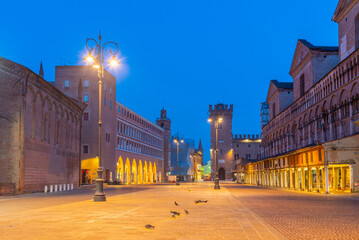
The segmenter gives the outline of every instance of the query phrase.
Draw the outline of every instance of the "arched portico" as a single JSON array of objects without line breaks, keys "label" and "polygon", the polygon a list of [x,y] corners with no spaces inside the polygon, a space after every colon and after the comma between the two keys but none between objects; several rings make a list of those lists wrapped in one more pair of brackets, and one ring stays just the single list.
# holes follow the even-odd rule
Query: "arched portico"
[{"label": "arched portico", "polygon": [[138,184],[142,184],[143,182],[143,171],[142,162],[143,161],[139,160],[138,167]]},{"label": "arched portico", "polygon": [[130,184],[131,182],[131,168],[129,158],[126,159],[125,168],[125,176],[124,183],[126,184]]},{"label": "arched portico", "polygon": [[132,169],[131,173],[132,171],[132,177],[133,175],[132,179],[132,183],[136,184],[137,182],[138,184],[137,177],[137,166],[136,161],[137,160],[133,159],[132,165]]},{"label": "arched portico", "polygon": [[143,183],[147,183],[148,177],[148,176],[147,161],[144,161],[143,176]]},{"label": "arched portico", "polygon": [[152,164],[153,163],[149,162],[148,173],[148,181],[149,183],[153,183],[153,175],[152,168]]},{"label": "arched portico", "polygon": [[117,175],[116,177],[117,181],[121,181],[123,184],[124,167],[122,158],[121,155],[118,159],[117,166]]},{"label": "arched portico", "polygon": [[157,182],[157,173],[156,164],[154,161],[153,168],[153,176],[154,174],[153,178],[154,180],[152,181]]}]

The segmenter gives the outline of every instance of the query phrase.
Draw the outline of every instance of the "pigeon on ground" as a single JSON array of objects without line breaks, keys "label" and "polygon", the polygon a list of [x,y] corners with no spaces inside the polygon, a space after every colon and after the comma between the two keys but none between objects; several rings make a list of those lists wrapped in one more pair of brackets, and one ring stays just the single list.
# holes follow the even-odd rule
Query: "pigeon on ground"
[{"label": "pigeon on ground", "polygon": [[179,205],[176,201],[174,202],[176,206],[180,206]]},{"label": "pigeon on ground", "polygon": [[172,211],[171,213],[171,217],[174,218],[175,218],[175,215]]},{"label": "pigeon on ground", "polygon": [[185,211],[185,212],[188,216],[189,212],[186,210]]},{"label": "pigeon on ground", "polygon": [[203,203],[207,203],[209,201],[207,200],[198,200],[194,202],[196,203],[195,204]]},{"label": "pigeon on ground", "polygon": [[150,224],[148,224],[144,226],[146,227],[144,228],[149,229],[153,229],[156,227]]},{"label": "pigeon on ground", "polygon": [[175,211],[171,211],[171,215],[173,214],[179,216],[180,216],[180,213]]}]

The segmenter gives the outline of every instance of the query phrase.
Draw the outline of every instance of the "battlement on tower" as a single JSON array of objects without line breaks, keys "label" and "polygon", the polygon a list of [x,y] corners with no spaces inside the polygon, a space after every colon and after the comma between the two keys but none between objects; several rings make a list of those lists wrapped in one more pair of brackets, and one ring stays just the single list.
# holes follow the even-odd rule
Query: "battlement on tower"
[{"label": "battlement on tower", "polygon": [[235,134],[233,138],[235,140],[260,140],[260,135],[258,134],[251,134],[253,135],[247,134]]},{"label": "battlement on tower", "polygon": [[220,111],[233,112],[233,104],[227,105],[229,104],[225,104],[219,103],[221,104],[216,104],[214,105],[210,104],[209,107],[209,111],[210,113]]}]

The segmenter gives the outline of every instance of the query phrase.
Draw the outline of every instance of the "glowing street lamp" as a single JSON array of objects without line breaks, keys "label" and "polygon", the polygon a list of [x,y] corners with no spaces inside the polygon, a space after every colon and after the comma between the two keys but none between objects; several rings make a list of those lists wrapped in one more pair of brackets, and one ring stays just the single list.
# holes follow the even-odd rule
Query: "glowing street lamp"
[{"label": "glowing street lamp", "polygon": [[[114,51],[110,50],[108,51],[111,56],[109,63],[112,65],[118,65],[119,63],[116,56],[119,51],[119,47],[117,43],[113,42],[107,42],[102,45],[101,41],[102,37],[100,32],[98,42],[92,38],[88,38],[86,41],[86,47],[88,51],[88,55],[83,59],[88,63],[92,64],[92,67],[98,69],[99,87],[99,119],[98,126],[99,124],[98,145],[98,149],[99,167],[97,171],[98,175],[96,181],[95,179],[96,185],[96,191],[94,197],[94,202],[101,201],[106,201],[106,197],[103,188],[104,179],[102,177],[103,170],[102,166],[101,145],[101,128],[102,124],[101,117],[101,104],[102,96],[101,98],[102,88],[102,83],[104,76],[104,67],[105,49],[111,46],[116,50]],[[95,47],[90,47],[90,43],[94,44]]]},{"label": "glowing street lamp", "polygon": [[218,125],[223,122],[223,118],[222,117],[218,117],[214,119],[210,118],[209,117],[208,122],[212,124],[213,120],[215,124],[216,134],[215,151],[215,177],[214,182],[215,184],[214,189],[220,189],[219,181],[218,166]]},{"label": "glowing street lamp", "polygon": [[177,134],[176,134],[171,138],[173,138],[173,142],[176,143],[177,147],[177,170],[176,181],[176,185],[180,185],[179,182],[179,145],[180,143],[184,143],[183,136],[184,135],[182,135],[177,132]]}]

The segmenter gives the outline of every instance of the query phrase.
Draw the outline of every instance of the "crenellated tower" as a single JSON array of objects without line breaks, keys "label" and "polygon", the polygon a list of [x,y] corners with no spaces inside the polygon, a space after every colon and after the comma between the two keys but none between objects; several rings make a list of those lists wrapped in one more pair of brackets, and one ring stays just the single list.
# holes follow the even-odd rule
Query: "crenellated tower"
[{"label": "crenellated tower", "polygon": [[214,154],[216,143],[216,134],[215,119],[222,118],[223,122],[218,124],[218,164],[219,176],[220,180],[228,179],[232,179],[232,171],[235,167],[233,151],[232,142],[232,126],[233,108],[233,104],[229,105],[225,105],[221,103],[214,105],[209,105],[209,117],[213,120],[211,124],[211,158],[212,176],[214,179],[215,171],[215,154]]}]

